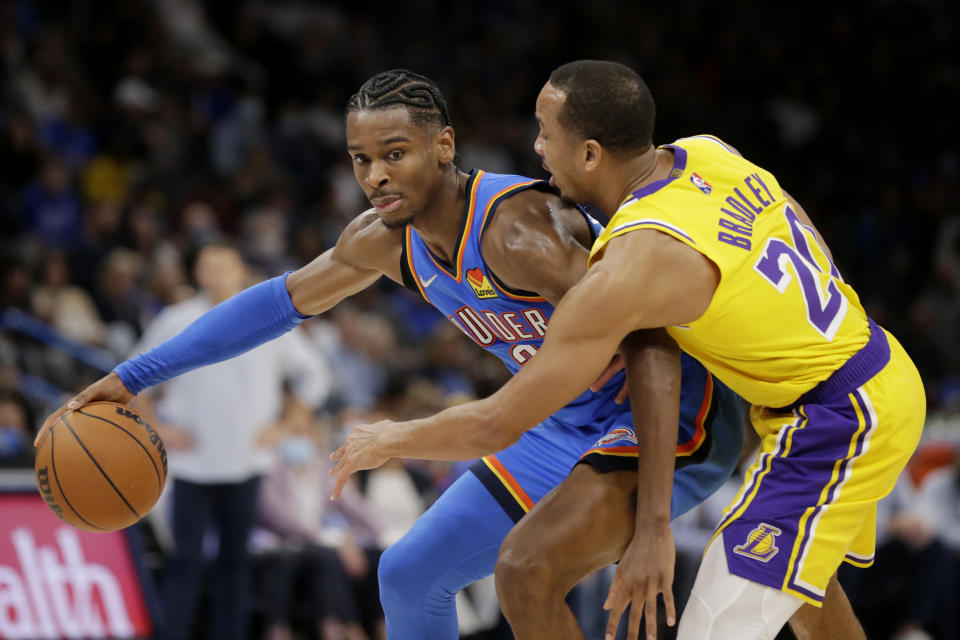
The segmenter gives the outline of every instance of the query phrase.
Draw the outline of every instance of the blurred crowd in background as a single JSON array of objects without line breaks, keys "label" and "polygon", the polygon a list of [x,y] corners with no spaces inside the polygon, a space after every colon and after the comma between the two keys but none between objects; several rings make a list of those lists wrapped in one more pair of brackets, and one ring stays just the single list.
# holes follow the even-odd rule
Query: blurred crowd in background
[{"label": "blurred crowd in background", "polygon": [[[49,409],[126,356],[162,309],[194,297],[193,263],[199,248],[214,240],[232,243],[252,270],[251,283],[306,263],[332,245],[347,222],[367,207],[344,148],[343,111],[348,98],[370,75],[389,68],[406,67],[437,80],[451,108],[463,167],[545,177],[533,150],[535,96],[554,67],[579,57],[616,59],[635,68],[651,86],[658,108],[657,143],[696,133],[715,133],[772,173],[805,207],[834,251],[837,266],[859,292],[870,315],[900,338],[924,375],[931,414],[928,443],[879,537],[896,545],[897,571],[884,573],[884,590],[850,587],[856,606],[894,618],[877,633],[906,632],[923,625],[935,637],[952,637],[938,607],[898,596],[929,580],[917,567],[930,560],[938,576],[951,574],[960,541],[942,532],[960,513],[960,483],[952,455],[960,410],[960,157],[958,124],[960,5],[946,0],[839,3],[817,10],[798,4],[680,0],[671,3],[431,2],[320,3],[301,0],[72,0],[0,0],[0,439],[0,465],[31,464],[31,434]],[[329,371],[311,435],[321,453],[360,420],[415,417],[498,388],[507,372],[426,304],[389,282],[380,282],[300,329]],[[381,548],[397,537],[464,466],[394,462],[361,482],[377,527],[366,521],[362,547]],[[496,604],[481,592],[474,597],[474,632],[496,621]],[[953,476],[937,485],[937,498],[902,498],[924,490],[926,472],[938,466]],[[358,576],[366,560],[341,552],[351,575]],[[957,597],[952,577],[932,601]],[[327,522],[316,539],[334,548]],[[709,531],[691,516],[691,531]]]}]

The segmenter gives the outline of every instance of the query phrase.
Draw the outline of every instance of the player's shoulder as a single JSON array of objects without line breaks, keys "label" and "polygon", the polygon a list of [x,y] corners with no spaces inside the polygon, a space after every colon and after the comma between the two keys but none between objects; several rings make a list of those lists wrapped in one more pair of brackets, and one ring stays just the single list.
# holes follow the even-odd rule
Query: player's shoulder
[{"label": "player's shoulder", "polygon": [[494,216],[484,230],[484,245],[491,244],[501,245],[508,250],[524,250],[529,244],[542,242],[545,237],[564,240],[590,234],[586,219],[574,204],[564,200],[552,190],[538,189],[527,189],[508,198],[499,205]]},{"label": "player's shoulder", "polygon": [[726,153],[741,156],[740,152],[734,147],[719,137],[711,134],[702,133],[680,138],[671,143],[671,146],[678,147],[685,149],[692,149]]},{"label": "player's shoulder", "polygon": [[338,240],[334,249],[334,256],[348,263],[369,268],[378,268],[383,272],[396,262],[395,258],[401,250],[405,229],[391,229],[385,226],[374,209],[370,209],[355,217],[345,228]]}]

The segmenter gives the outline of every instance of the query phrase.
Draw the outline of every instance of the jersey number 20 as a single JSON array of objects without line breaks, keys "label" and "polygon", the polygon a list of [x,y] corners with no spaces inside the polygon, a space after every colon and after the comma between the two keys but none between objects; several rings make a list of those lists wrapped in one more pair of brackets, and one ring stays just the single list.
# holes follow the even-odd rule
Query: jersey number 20
[{"label": "jersey number 20", "polygon": [[799,282],[809,324],[829,341],[833,339],[845,316],[848,306],[847,299],[838,288],[835,281],[840,279],[839,273],[828,257],[830,276],[824,288],[823,271],[813,255],[808,238],[804,231],[808,229],[788,204],[784,212],[791,229],[792,245],[779,238],[770,238],[754,268],[782,294],[791,282],[793,276],[787,270],[787,263],[791,264]]}]

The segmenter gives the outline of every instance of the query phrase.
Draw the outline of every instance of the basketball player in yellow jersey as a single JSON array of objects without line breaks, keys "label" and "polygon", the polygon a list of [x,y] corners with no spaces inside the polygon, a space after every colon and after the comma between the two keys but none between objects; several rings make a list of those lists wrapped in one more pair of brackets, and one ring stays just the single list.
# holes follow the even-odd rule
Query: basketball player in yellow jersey
[{"label": "basketball player in yellow jersey", "polygon": [[[712,136],[692,136],[658,148],[652,145],[654,103],[644,83],[631,69],[609,62],[579,61],[556,69],[537,100],[537,118],[541,128],[535,147],[563,194],[573,200],[595,204],[613,217],[592,248],[589,271],[558,305],[541,349],[507,385],[487,399],[455,407],[423,421],[362,425],[334,455],[341,475],[403,453],[414,437],[454,441],[489,424],[533,424],[591,384],[625,336],[638,329],[664,327],[676,343],[752,404],[751,420],[762,441],[760,453],[709,545],[678,632],[680,640],[773,638],[792,614],[805,621],[804,638],[864,637],[849,609],[818,616],[815,609],[839,589],[834,574],[843,560],[862,566],[872,562],[877,501],[889,492],[919,441],[926,403],[918,371],[895,338],[868,318],[853,289],[841,279],[822,240],[801,207],[787,195],[771,173],[747,161],[734,149]],[[665,586],[657,559],[645,554],[643,541],[635,537],[623,556],[607,605],[614,610],[608,630],[614,631],[624,607],[632,601],[631,638],[639,623],[639,610]],[[537,542],[520,525],[503,543],[501,559],[516,553],[535,554]],[[642,435],[660,442],[660,430]],[[669,491],[653,496],[669,502]],[[648,500],[654,515],[663,510]]]}]

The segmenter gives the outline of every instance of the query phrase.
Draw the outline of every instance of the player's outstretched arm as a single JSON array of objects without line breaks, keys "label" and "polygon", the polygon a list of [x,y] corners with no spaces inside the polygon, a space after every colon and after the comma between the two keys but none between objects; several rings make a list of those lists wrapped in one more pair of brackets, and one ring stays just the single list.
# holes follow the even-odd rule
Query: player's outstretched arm
[{"label": "player's outstretched arm", "polygon": [[659,232],[642,230],[611,240],[605,255],[562,300],[553,314],[542,349],[508,383],[488,398],[453,407],[429,418],[400,423],[387,421],[358,427],[332,457],[338,463],[333,470],[340,488],[353,471],[376,467],[391,457],[401,457],[448,460],[469,459],[498,451],[516,441],[524,431],[547,418],[589,387],[607,365],[622,339],[633,330],[688,323],[700,317],[707,307],[717,283],[713,265],[695,251]]},{"label": "player's outstretched arm", "polygon": [[35,445],[39,444],[54,423],[65,413],[90,402],[100,400],[127,403],[141,390],[195,369],[240,355],[291,330],[306,318],[330,309],[341,300],[367,287],[384,274],[400,282],[400,236],[380,224],[375,213],[369,212],[359,216],[349,224],[335,246],[299,270],[273,278],[247,289],[211,309],[180,333],[147,352],[125,361],[104,377],[86,388],[47,418],[36,437]]}]

